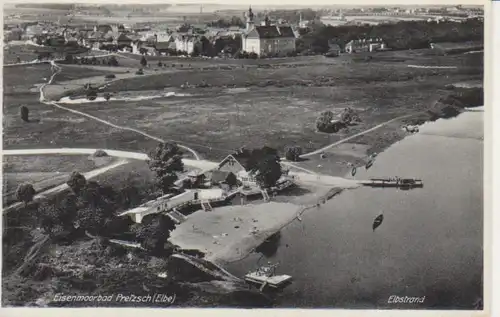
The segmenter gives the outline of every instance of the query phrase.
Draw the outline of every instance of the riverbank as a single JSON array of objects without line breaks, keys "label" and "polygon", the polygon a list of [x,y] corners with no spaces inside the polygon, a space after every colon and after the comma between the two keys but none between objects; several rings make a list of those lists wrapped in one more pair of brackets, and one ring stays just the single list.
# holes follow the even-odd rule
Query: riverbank
[{"label": "riverbank", "polygon": [[[293,223],[280,231],[280,237],[264,250],[258,250],[243,260],[231,263],[226,267],[230,272],[238,276],[254,269],[259,262],[281,263],[276,273],[294,276],[294,282],[276,297],[275,308],[307,308],[424,309],[477,309],[476,304],[482,297],[483,221],[483,114],[479,112],[467,112],[450,119],[442,119],[422,125],[419,132],[393,145],[379,155],[374,165],[369,170],[361,169],[356,175],[356,180],[387,176],[416,177],[423,180],[424,188],[405,191],[391,188],[384,189],[364,187],[351,191],[346,191],[314,212],[304,214],[302,221]],[[404,296],[426,295],[424,303],[409,305],[388,304],[388,298],[395,293]],[[380,213],[384,215],[383,223],[373,232],[372,223]]]},{"label": "riverbank", "polygon": [[314,192],[309,185],[310,192],[294,199],[294,203],[284,201],[283,197],[270,202],[259,202],[238,206],[236,205],[216,208],[212,211],[208,212],[201,210],[187,217],[186,221],[178,225],[171,234],[169,241],[183,249],[194,250],[203,253],[205,260],[222,265],[243,259],[269,238],[295,220],[300,221],[302,214],[310,209],[317,208],[343,190],[338,187],[332,189],[326,186],[315,186]]}]

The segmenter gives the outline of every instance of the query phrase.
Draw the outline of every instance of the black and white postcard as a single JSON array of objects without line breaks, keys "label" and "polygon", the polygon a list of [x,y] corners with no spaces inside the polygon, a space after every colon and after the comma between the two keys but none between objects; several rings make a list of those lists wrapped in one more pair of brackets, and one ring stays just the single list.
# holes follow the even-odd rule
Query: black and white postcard
[{"label": "black and white postcard", "polygon": [[37,316],[42,308],[95,308],[129,308],[135,316],[143,309],[208,308],[328,309],[330,313],[388,310],[389,315],[404,311],[464,313],[488,317],[490,298],[489,229],[491,207],[489,189],[489,110],[489,1],[430,3],[358,2],[337,4],[331,1],[207,1],[149,2],[14,2],[3,4],[3,35],[2,250],[1,307],[29,307]]}]

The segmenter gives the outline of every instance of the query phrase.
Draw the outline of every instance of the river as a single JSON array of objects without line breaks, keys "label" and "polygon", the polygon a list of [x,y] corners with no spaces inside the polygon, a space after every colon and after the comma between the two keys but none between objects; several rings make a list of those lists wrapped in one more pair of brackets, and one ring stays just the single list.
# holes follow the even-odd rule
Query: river
[{"label": "river", "polygon": [[[378,156],[370,170],[358,169],[356,179],[367,179],[371,177],[415,177],[423,180],[424,188],[403,191],[392,188],[380,189],[366,187],[345,191],[316,210],[306,211],[301,222],[297,220],[281,231],[280,238],[267,249],[267,258],[261,259],[259,264],[281,262],[275,274],[288,274],[294,277],[294,282],[280,292],[272,294],[277,307],[388,308],[421,309],[473,309],[482,295],[483,239],[483,112],[466,112],[455,118],[428,123],[420,127],[420,132],[393,145]],[[247,258],[229,265],[228,270],[240,276],[255,268],[261,253],[254,253]],[[391,295],[425,298],[422,303],[391,304],[387,301]],[[381,226],[372,232],[372,223],[379,214],[384,214]]]}]

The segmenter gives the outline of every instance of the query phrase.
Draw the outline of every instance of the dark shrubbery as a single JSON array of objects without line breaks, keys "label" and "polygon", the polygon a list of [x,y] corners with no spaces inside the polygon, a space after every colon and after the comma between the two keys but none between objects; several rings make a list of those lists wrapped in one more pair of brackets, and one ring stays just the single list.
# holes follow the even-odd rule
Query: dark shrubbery
[{"label": "dark shrubbery", "polygon": [[290,146],[285,149],[285,157],[287,160],[294,161],[299,161],[300,159],[300,155],[302,155],[303,151],[301,147],[297,146]]},{"label": "dark shrubbery", "polygon": [[95,151],[93,155],[95,157],[106,157],[109,155],[103,150],[99,149],[97,151],[96,149],[96,153]]},{"label": "dark shrubbery", "polygon": [[29,122],[29,110],[26,106],[22,106],[18,109],[20,109],[20,115],[21,119],[25,122]]},{"label": "dark shrubbery", "polygon": [[182,152],[177,144],[165,142],[167,143],[160,143],[149,155],[150,159],[148,163],[150,170],[156,174],[157,183],[164,193],[170,192],[175,182],[178,179],[177,172],[181,172],[185,169],[182,160]]},{"label": "dark shrubbery", "polygon": [[90,89],[87,93],[88,94],[86,96],[88,100],[92,100],[91,101],[96,99],[97,97],[97,91],[94,89]]},{"label": "dark shrubbery", "polygon": [[334,116],[333,112],[329,111],[323,111],[317,119],[316,123],[316,127],[318,131],[323,132],[330,133],[334,132],[333,126]]},{"label": "dark shrubbery", "polygon": [[27,184],[23,184],[19,185],[16,191],[16,197],[20,202],[24,202],[26,204],[32,201],[34,197],[36,192],[32,184],[26,183]]},{"label": "dark shrubbery", "polygon": [[114,74],[107,74],[106,76],[105,74],[105,79],[112,79],[116,78],[116,75]]},{"label": "dark shrubbery", "polygon": [[80,173],[75,171],[71,174],[69,179],[66,184],[68,185],[73,192],[74,193],[78,195],[84,189],[87,184],[86,177],[81,174]]},{"label": "dark shrubbery", "polygon": [[138,72],[137,70],[135,74],[138,75],[144,75],[144,73],[142,69],[139,69]]}]

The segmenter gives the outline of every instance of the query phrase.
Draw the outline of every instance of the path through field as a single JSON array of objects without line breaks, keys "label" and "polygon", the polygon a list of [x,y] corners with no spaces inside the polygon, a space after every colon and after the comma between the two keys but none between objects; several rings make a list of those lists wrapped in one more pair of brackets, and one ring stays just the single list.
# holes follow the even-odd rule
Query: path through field
[{"label": "path through field", "polygon": [[[117,162],[88,172],[83,174],[87,180],[95,177],[110,170],[129,162],[123,159]],[[33,200],[36,201],[41,199],[48,195],[55,194],[63,191],[69,189],[68,185],[65,183],[47,190],[40,193],[35,196]],[[19,202],[8,206],[3,209],[3,213],[7,213],[20,207],[23,203]],[[3,155],[9,155],[5,150]],[[15,153],[16,150],[11,150]],[[11,155],[16,155],[18,154],[9,154]]]},{"label": "path through field", "polygon": [[[53,101],[47,100],[45,98],[43,90],[46,85],[50,85],[53,81],[55,76],[63,69],[53,61],[51,61],[51,67],[55,70],[48,82],[40,86],[39,90],[40,94],[40,102],[45,103],[43,104],[51,105],[64,110],[83,116],[87,117],[105,124],[118,129],[135,132],[153,140],[160,142],[166,142],[166,140],[149,134],[143,131],[133,128],[122,126],[117,125],[110,122],[91,115],[86,113],[65,107],[60,105]],[[179,148],[180,147],[192,153],[196,160],[200,160],[200,157],[197,152],[192,149],[186,146],[179,144]],[[168,140],[170,141],[179,142],[175,140]]]}]

